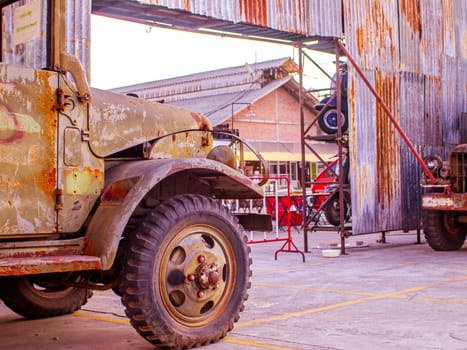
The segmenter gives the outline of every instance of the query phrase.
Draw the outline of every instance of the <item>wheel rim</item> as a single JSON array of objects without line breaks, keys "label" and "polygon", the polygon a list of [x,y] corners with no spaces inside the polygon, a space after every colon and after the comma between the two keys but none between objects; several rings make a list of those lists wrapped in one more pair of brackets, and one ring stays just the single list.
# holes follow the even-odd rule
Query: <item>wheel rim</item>
[{"label": "wheel rim", "polygon": [[444,225],[446,231],[449,235],[454,236],[458,235],[460,231],[456,216],[455,215],[450,213],[447,213],[443,215],[443,219]]},{"label": "wheel rim", "polygon": [[163,254],[162,261],[159,271],[159,288],[165,308],[174,320],[184,325],[192,327],[207,325],[220,315],[227,305],[232,295],[236,266],[233,251],[230,243],[220,231],[213,227],[205,225],[194,225],[181,230],[169,243]]},{"label": "wheel rim", "polygon": [[[323,121],[326,127],[330,129],[336,130],[338,129],[337,110],[333,109],[329,109],[325,114],[323,118]],[[345,123],[345,116],[341,111],[341,127],[344,127]]]},{"label": "wheel rim", "polygon": [[68,296],[74,289],[74,287],[60,286],[60,281],[67,281],[69,280],[74,281],[77,279],[71,274],[57,274],[53,279],[41,276],[33,276],[26,278],[24,282],[27,286],[30,291],[34,294],[45,299],[51,299],[51,300]]}]

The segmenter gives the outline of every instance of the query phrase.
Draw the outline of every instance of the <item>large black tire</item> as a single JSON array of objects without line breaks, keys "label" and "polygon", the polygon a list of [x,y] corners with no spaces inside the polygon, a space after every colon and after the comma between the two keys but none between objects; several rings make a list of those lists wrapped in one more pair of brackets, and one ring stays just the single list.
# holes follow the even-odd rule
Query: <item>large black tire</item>
[{"label": "large black tire", "polygon": [[[340,209],[339,196],[335,195],[323,208],[323,213],[325,217],[329,224],[336,226],[340,226]],[[349,212],[349,205],[348,200],[344,199],[344,222],[347,223],[350,217]]]},{"label": "large black tire", "polygon": [[[325,111],[320,113],[318,120],[318,124],[321,130],[327,134],[337,134],[338,130],[338,113],[336,108],[328,106]],[[348,128],[348,118],[345,113],[341,112],[341,132],[345,132]]]},{"label": "large black tire", "polygon": [[459,223],[456,218],[456,213],[432,210],[422,210],[422,222],[425,238],[432,249],[439,251],[451,251],[460,249],[464,243],[466,238],[467,228],[466,226]]},{"label": "large black tire", "polygon": [[7,306],[17,313],[25,317],[33,319],[50,317],[68,314],[77,310],[87,302],[88,298],[93,294],[91,290],[80,288],[59,286],[58,282],[62,281],[73,282],[81,282],[83,278],[74,272],[69,274],[50,274],[20,277],[12,277],[1,279],[0,297]]},{"label": "large black tire", "polygon": [[136,231],[129,239],[129,250],[126,256],[121,290],[123,303],[132,325],[147,341],[163,349],[180,349],[200,346],[215,342],[224,337],[238,319],[248,295],[251,259],[249,255],[251,249],[246,245],[247,237],[236,219],[218,202],[202,195],[180,195],[164,202],[152,210],[145,218]]}]

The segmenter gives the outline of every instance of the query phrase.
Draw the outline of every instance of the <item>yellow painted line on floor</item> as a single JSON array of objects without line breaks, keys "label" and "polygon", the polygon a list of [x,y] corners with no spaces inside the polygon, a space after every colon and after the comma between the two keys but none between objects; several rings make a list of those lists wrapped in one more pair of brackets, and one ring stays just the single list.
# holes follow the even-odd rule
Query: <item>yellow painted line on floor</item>
[{"label": "yellow painted line on floor", "polygon": [[[298,350],[298,348],[294,348],[286,347],[264,342],[253,341],[248,339],[237,338],[229,336],[222,339],[221,342],[226,342],[239,345],[245,345],[250,347],[254,347],[258,348],[276,350]],[[116,324],[130,326],[129,320],[119,319],[108,317],[95,315],[95,314],[79,311],[72,314],[72,316],[80,317],[94,320],[103,322]]]},{"label": "yellow painted line on floor", "polygon": [[344,294],[364,296],[378,296],[381,295],[377,293],[363,292],[358,292],[346,290],[338,290],[322,288],[296,286],[267,283],[252,283],[253,287],[258,286],[272,288],[290,289],[304,291],[311,291],[329,293]]},{"label": "yellow painted line on floor", "polygon": [[320,312],[332,310],[348,306],[359,304],[367,301],[386,298],[383,296],[374,296],[376,297],[371,297],[360,299],[339,303],[311,309],[283,314],[266,318],[253,320],[244,322],[241,322],[236,325],[236,328],[251,326],[264,323],[271,323],[271,322],[284,320],[292,318],[304,316]]},{"label": "yellow painted line on floor", "polygon": [[416,296],[403,295],[399,296],[394,296],[393,298],[399,299],[403,299],[421,301],[425,301],[439,303],[449,303],[456,304],[467,305],[467,300],[452,299],[440,298],[424,297]]},{"label": "yellow painted line on floor", "polygon": [[[457,278],[446,280],[393,292],[381,294],[374,294],[369,293],[369,297],[339,303],[311,309],[283,314],[270,317],[243,322],[240,322],[235,325],[235,328],[239,328],[278,321],[309,315],[320,312],[328,311],[350,306],[356,305],[370,301],[395,298],[400,299],[426,299],[426,301],[440,301],[441,299],[404,296],[404,294],[420,291],[462,281],[467,281],[467,276],[463,276]],[[124,325],[129,325],[129,321],[87,313],[79,311],[72,314],[72,316],[81,317],[106,322]],[[260,347],[273,346],[268,349],[284,349],[284,347],[276,347],[272,344],[257,342],[253,342],[258,344],[254,346]],[[301,287],[291,286],[268,284],[263,285],[270,287],[297,289]],[[238,338],[227,337],[225,341],[233,342],[233,340],[240,342],[242,341],[249,342],[251,341],[245,339],[237,340]]]},{"label": "yellow painted line on floor", "polygon": [[320,312],[327,311],[354,305],[370,301],[385,299],[396,298],[404,294],[415,292],[441,286],[444,285],[462,281],[467,281],[467,275],[462,277],[456,278],[415,287],[389,293],[379,294],[374,294],[366,298],[358,299],[311,309],[283,314],[261,319],[251,320],[252,321],[241,322],[236,325],[237,328],[256,325],[258,324],[267,323],[284,320],[292,318],[304,316]]},{"label": "yellow painted line on floor", "polygon": [[89,313],[81,311],[77,311],[72,314],[72,316],[80,317],[85,318],[111,323],[123,325],[130,325],[130,323],[128,319],[121,319],[109,317],[102,316],[91,313]]},{"label": "yellow painted line on floor", "polygon": [[294,348],[286,347],[282,345],[276,345],[268,343],[249,340],[250,339],[237,338],[228,336],[221,340],[221,343],[226,342],[239,345],[244,345],[249,347],[253,347],[266,349],[277,350],[297,350],[300,348]]}]

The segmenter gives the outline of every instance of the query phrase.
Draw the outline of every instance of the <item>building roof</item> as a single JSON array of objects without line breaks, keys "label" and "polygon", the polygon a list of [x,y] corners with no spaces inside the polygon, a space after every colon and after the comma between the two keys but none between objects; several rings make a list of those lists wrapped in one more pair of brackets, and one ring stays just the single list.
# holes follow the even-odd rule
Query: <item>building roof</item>
[{"label": "building roof", "polygon": [[[166,103],[202,113],[208,117],[213,125],[218,125],[223,123],[233,115],[247,108],[251,104],[282,86],[298,100],[299,85],[291,75],[298,72],[298,65],[290,58],[281,58],[263,62],[215,70],[161,80],[148,82],[117,88],[110,90],[119,93],[135,93],[142,98]],[[318,101],[313,96],[306,94],[305,105],[310,107]]]}]

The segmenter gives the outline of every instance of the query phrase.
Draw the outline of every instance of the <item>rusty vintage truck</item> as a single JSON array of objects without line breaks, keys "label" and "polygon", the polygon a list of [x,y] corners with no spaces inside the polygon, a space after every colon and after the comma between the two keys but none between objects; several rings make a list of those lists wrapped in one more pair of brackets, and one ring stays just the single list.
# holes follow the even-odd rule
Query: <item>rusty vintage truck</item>
[{"label": "rusty vintage truck", "polygon": [[[208,119],[200,114],[162,104],[90,88],[82,62],[65,50],[67,9],[76,2],[63,0],[19,1],[0,1],[2,20],[2,59],[0,63],[0,297],[4,304],[20,315],[30,318],[42,318],[72,313],[86,303],[93,290],[111,289],[120,296],[132,325],[142,337],[159,348],[188,348],[214,342],[224,337],[238,319],[250,286],[251,262],[244,229],[250,224],[257,225],[257,219],[242,215],[240,221],[221,204],[220,199],[257,199],[263,196],[262,188],[233,167],[235,157],[223,146],[213,148],[213,130]],[[29,45],[14,37],[23,33],[8,22],[36,15],[42,19],[46,11],[47,17],[38,40],[43,40],[44,45]],[[34,56],[36,52],[27,52],[39,46],[47,56],[47,67],[36,67],[16,58]],[[25,31],[34,25],[32,21],[24,25]]]},{"label": "rusty vintage truck", "polygon": [[463,245],[465,241],[467,233],[467,144],[461,144],[454,147],[449,156],[449,161],[443,161],[440,155],[435,154],[427,156],[424,160],[427,167],[431,172],[431,180],[427,173],[423,175],[421,185],[426,191],[422,197],[422,224],[426,240],[432,249],[440,251],[447,251],[460,249]]}]

